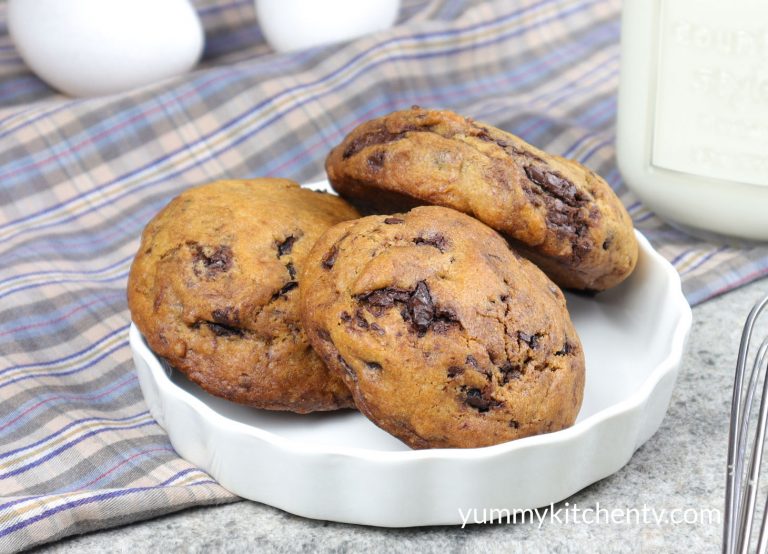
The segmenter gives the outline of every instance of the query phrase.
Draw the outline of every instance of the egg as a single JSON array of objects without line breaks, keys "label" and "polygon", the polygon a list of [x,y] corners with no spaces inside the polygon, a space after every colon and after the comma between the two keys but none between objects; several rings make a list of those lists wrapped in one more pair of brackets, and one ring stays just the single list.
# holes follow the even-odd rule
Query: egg
[{"label": "egg", "polygon": [[396,20],[401,0],[256,0],[257,13],[260,26],[267,41],[272,48],[280,52],[291,51],[323,44],[348,40],[390,27]]},{"label": "egg", "polygon": [[11,37],[21,57],[37,75],[51,86],[71,96],[96,96],[122,92],[189,71],[201,57],[204,40],[200,20],[188,0],[8,0],[8,26]]}]

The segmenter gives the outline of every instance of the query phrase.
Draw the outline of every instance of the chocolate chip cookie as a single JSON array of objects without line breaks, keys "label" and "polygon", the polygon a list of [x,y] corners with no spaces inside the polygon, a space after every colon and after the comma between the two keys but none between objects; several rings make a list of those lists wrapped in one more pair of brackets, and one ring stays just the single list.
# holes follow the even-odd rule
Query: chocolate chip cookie
[{"label": "chocolate chip cookie", "polygon": [[210,393],[243,404],[266,409],[306,412],[352,407],[352,397],[341,379],[328,371],[307,340],[298,313],[299,275],[307,254],[316,239],[332,225],[359,216],[354,209],[338,197],[313,192],[283,178],[221,181],[187,190],[175,198],[146,227],[128,280],[128,301],[132,317],[153,351]]},{"label": "chocolate chip cookie", "polygon": [[612,287],[627,277],[635,267],[638,249],[630,217],[608,184],[592,171],[575,161],[547,154],[509,133],[448,111],[428,110],[415,107],[366,122],[352,131],[327,157],[326,170],[334,189],[366,213],[383,213],[406,210],[416,205],[431,204],[445,206],[470,214],[505,235],[527,257],[535,262],[558,284],[568,288],[597,291]]},{"label": "chocolate chip cookie", "polygon": [[582,401],[585,376],[583,350],[568,313],[562,291],[533,264],[517,255],[497,232],[477,220],[451,209],[426,205],[403,214],[368,217],[338,224],[325,233],[308,254],[301,279],[309,284],[301,289],[300,306],[303,324],[312,345],[329,367],[345,379],[359,410],[379,426],[414,448],[487,446],[527,436],[564,429],[574,422]]}]

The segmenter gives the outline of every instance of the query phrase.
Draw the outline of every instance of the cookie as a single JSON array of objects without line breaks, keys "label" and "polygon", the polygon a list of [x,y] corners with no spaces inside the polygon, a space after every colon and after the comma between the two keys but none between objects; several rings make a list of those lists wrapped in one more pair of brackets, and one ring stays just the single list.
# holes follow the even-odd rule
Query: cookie
[{"label": "cookie", "polygon": [[524,255],[535,262],[559,285],[567,288],[598,291],[617,285],[633,271],[638,255],[638,247],[630,217],[608,184],[592,171],[577,162],[545,153],[511,134],[448,111],[428,110],[415,107],[366,122],[355,129],[330,153],[326,161],[326,170],[333,188],[365,213],[385,213],[407,210],[416,205],[431,204],[449,207],[471,215],[505,235]]},{"label": "cookie", "polygon": [[302,322],[312,345],[330,368],[343,377],[353,394],[357,408],[372,421],[413,448],[480,447],[562,429],[574,423],[582,401],[585,375],[583,349],[568,314],[562,291],[532,263],[516,254],[499,234],[477,220],[451,209],[426,205],[403,214],[368,217],[335,225],[320,238],[306,258],[300,301]]},{"label": "cookie", "polygon": [[153,351],[211,394],[254,407],[305,413],[353,406],[351,395],[341,379],[330,372],[311,348],[301,325],[298,310],[299,290],[303,285],[298,277],[313,242],[332,225],[358,216],[355,210],[340,198],[304,189],[285,179],[226,180],[190,189],[175,197],[146,227],[129,275],[128,300],[132,318]]}]

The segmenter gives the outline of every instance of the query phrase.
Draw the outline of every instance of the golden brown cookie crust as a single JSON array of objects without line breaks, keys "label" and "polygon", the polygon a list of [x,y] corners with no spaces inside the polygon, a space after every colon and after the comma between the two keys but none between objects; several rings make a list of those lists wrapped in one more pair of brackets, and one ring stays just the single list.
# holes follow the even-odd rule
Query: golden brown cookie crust
[{"label": "golden brown cookie crust", "polygon": [[330,226],[358,216],[355,210],[340,198],[307,190],[286,179],[225,180],[190,189],[175,197],[146,227],[128,279],[128,300],[132,318],[153,351],[212,394],[255,407],[304,413],[353,406],[351,396],[341,379],[330,373],[309,345],[298,315],[299,272],[314,241]]},{"label": "golden brown cookie crust", "polygon": [[516,254],[498,233],[471,217],[445,207],[418,207],[406,214],[374,216],[338,224],[324,234],[308,254],[301,280],[313,284],[301,290],[301,316],[310,341],[329,367],[342,376],[353,393],[357,408],[376,424],[414,448],[486,446],[567,427],[573,423],[581,406],[584,384],[584,359],[581,344],[569,317],[563,293],[534,265]]},{"label": "golden brown cookie crust", "polygon": [[383,213],[406,210],[416,205],[431,204],[449,207],[474,216],[512,240],[517,248],[541,267],[559,285],[568,288],[598,291],[617,285],[629,275],[637,264],[638,248],[631,219],[620,201],[607,183],[592,171],[577,162],[545,153],[511,134],[449,111],[423,109],[415,107],[366,122],[355,129],[330,153],[326,161],[326,169],[333,188],[365,213]]}]

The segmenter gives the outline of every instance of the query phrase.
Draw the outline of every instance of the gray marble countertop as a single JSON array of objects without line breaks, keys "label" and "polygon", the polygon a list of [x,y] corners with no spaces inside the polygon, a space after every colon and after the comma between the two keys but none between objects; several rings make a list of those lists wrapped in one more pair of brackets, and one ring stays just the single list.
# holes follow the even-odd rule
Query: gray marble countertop
[{"label": "gray marble countertop", "polygon": [[44,548],[48,551],[63,553],[102,552],[243,552],[247,551],[306,552],[346,551],[459,552],[472,551],[539,552],[714,552],[720,549],[721,522],[708,523],[711,515],[722,517],[726,447],[733,371],[743,322],[752,304],[768,292],[768,280],[764,279],[694,308],[693,328],[669,410],[660,430],[641,448],[621,471],[575,494],[567,501],[582,508],[634,509],[677,511],[674,517],[699,520],[694,523],[655,523],[652,513],[646,522],[558,523],[554,521],[508,524],[502,523],[456,527],[438,527],[407,529],[381,529],[303,519],[262,504],[243,502],[216,507],[194,509],[129,526],[73,538]]}]

